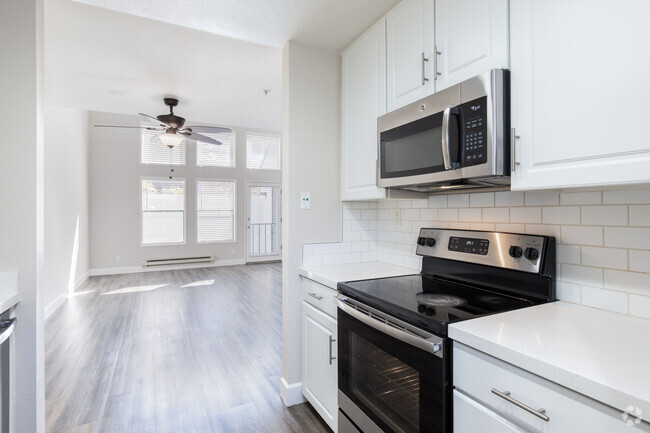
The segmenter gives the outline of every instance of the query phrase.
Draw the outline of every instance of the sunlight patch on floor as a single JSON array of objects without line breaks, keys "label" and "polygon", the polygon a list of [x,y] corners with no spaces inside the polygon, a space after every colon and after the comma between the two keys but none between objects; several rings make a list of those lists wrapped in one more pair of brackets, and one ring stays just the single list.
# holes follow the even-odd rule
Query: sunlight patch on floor
[{"label": "sunlight patch on floor", "polygon": [[155,290],[170,285],[168,284],[160,284],[158,285],[134,286],[130,287],[126,287],[115,290],[108,292],[102,294],[102,296],[107,295],[120,294],[133,293],[149,291]]},{"label": "sunlight patch on floor", "polygon": [[183,288],[195,287],[202,286],[206,286],[213,285],[215,280],[211,279],[212,280],[207,280],[197,281],[181,286]]}]

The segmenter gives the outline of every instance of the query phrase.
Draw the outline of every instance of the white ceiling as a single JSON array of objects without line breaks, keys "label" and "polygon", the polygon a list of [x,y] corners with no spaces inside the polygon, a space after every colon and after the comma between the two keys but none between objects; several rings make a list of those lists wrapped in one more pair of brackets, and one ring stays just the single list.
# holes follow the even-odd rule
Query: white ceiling
[{"label": "white ceiling", "polygon": [[[288,39],[319,47],[338,50],[364,31],[398,0],[176,0],[83,0],[88,3],[109,4],[111,9],[127,9],[130,13],[119,12],[70,0],[46,0],[45,5],[45,97],[48,105],[125,114],[147,113],[155,116],[167,112],[161,100],[165,96],[175,96],[181,100],[175,112],[190,121],[280,131],[282,123],[282,47]],[[193,29],[189,25],[224,34],[228,37]],[[168,24],[162,21],[178,21],[182,26]],[[270,89],[269,95],[264,94],[263,89]],[[135,15],[147,15],[155,20]]]},{"label": "white ceiling", "polygon": [[341,50],[391,8],[400,0],[181,0],[75,0],[80,2],[159,21],[205,31],[211,33],[267,46],[282,47],[289,39],[317,47],[337,50]]}]

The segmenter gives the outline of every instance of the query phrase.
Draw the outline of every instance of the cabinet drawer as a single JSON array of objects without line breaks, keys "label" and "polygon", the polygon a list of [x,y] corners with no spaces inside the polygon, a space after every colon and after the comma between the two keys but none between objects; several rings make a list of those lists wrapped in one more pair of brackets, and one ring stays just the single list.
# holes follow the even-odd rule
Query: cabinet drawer
[{"label": "cabinet drawer", "polygon": [[301,281],[302,299],[306,302],[326,313],[335,319],[337,316],[337,308],[334,300],[337,292],[334,290],[321,284],[307,278],[301,276]]},{"label": "cabinet drawer", "polygon": [[[534,431],[554,433],[566,432],[615,433],[650,432],[650,425],[643,423],[630,428],[623,420],[621,411],[610,407],[507,363],[458,343],[454,342],[453,355],[454,368],[453,379],[455,388],[492,408],[504,417]],[[543,415],[549,417],[548,421],[543,420],[493,392],[498,391],[532,409],[540,412],[544,409]]]},{"label": "cabinet drawer", "polygon": [[506,420],[491,410],[467,396],[454,389],[453,395],[454,418],[453,422],[454,428],[454,433],[473,433],[477,432],[486,433],[528,433]]}]

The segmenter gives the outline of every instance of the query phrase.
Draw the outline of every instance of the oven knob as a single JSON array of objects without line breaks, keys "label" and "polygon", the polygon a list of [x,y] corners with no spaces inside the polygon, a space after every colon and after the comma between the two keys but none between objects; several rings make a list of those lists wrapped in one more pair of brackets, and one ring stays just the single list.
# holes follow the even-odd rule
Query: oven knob
[{"label": "oven knob", "polygon": [[522,249],[518,246],[514,246],[514,245],[509,247],[509,255],[514,258],[518,258],[522,256]]},{"label": "oven knob", "polygon": [[424,246],[426,242],[426,238],[423,237],[419,237],[417,241],[418,245],[423,246]]},{"label": "oven knob", "polygon": [[524,252],[524,257],[529,260],[533,261],[537,259],[539,255],[539,251],[537,249],[533,248],[526,248],[526,250]]},{"label": "oven knob", "polygon": [[434,246],[436,242],[435,239],[431,238],[427,238],[426,241],[426,245],[430,247],[432,247]]}]

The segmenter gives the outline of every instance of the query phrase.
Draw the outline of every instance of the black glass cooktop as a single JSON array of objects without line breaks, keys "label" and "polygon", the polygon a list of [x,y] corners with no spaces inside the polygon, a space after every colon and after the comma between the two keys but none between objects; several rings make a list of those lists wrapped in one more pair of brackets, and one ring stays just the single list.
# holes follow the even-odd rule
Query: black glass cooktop
[{"label": "black glass cooktop", "polygon": [[535,302],[437,278],[423,274],[338,283],[338,291],[379,310],[383,311],[421,328],[440,334],[447,334],[447,324],[495,313],[503,312],[534,305]]}]

